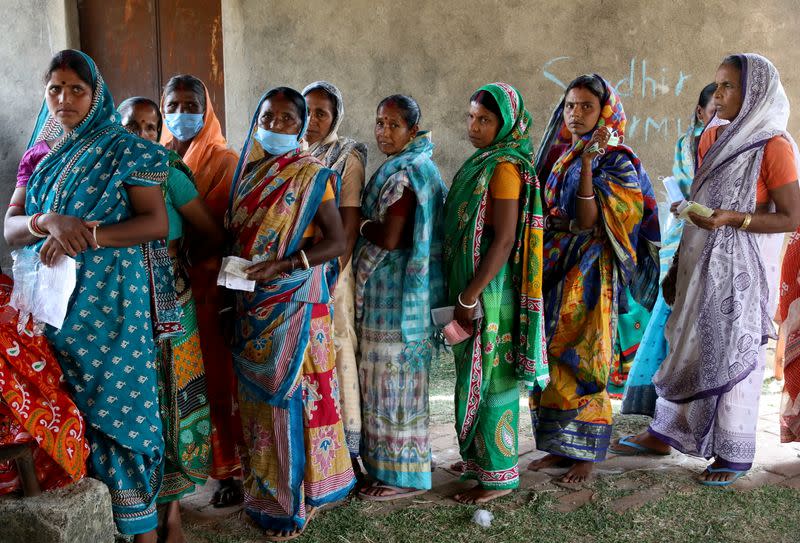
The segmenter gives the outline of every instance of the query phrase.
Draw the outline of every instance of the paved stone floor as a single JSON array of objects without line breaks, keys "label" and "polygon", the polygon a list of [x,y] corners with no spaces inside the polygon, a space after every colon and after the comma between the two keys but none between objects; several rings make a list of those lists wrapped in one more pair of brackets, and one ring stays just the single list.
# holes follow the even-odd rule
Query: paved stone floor
[{"label": "paved stone floor", "polygon": [[[735,483],[732,488],[743,491],[767,484],[781,484],[800,489],[800,444],[780,444],[778,416],[780,404],[780,384],[769,378],[765,384],[760,407],[757,449],[754,467],[749,474]],[[605,478],[619,490],[634,491],[612,503],[611,508],[621,512],[643,505],[663,495],[664,489],[642,484],[641,472],[657,470],[680,482],[688,492],[697,485],[694,479],[707,463],[703,460],[675,453],[661,458],[611,456],[596,469],[596,478]],[[472,483],[461,483],[457,474],[450,469],[450,464],[459,459],[453,424],[440,422],[431,426],[432,444],[436,466],[433,475],[433,488],[431,492],[415,498],[374,505],[385,513],[411,504],[452,504],[451,496],[459,490],[470,487]],[[554,493],[557,500],[557,511],[569,512],[592,500],[595,492],[590,486],[561,484],[555,480],[565,469],[554,469],[541,472],[532,472],[525,469],[531,461],[543,455],[535,446],[530,430],[526,406],[522,406],[520,446],[521,489]],[[211,482],[198,492],[183,501],[183,516],[190,535],[193,530],[237,533],[237,542],[252,533],[252,541],[264,541],[255,528],[243,528],[243,514],[240,507],[216,509],[207,504],[216,482]],[[615,436],[635,433],[646,427],[649,418],[636,416],[617,416],[615,420]],[[437,401],[448,402],[448,397],[432,397],[432,403]],[[443,418],[434,416],[434,420]]]}]

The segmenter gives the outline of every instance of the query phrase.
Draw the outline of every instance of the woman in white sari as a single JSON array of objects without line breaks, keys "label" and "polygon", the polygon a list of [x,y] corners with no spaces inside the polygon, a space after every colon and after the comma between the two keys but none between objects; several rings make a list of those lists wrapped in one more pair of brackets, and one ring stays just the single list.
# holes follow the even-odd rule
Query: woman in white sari
[{"label": "woman in white sari", "polygon": [[776,68],[766,58],[753,54],[728,56],[717,70],[715,100],[717,117],[704,132],[698,148],[698,164],[690,199],[714,210],[708,219],[690,213],[676,258],[663,284],[665,300],[674,308],[665,330],[671,351],[653,379],[658,396],[653,422],[645,433],[620,439],[611,449],[618,454],[668,454],[671,449],[713,460],[699,479],[704,485],[727,486],[747,472],[752,465],[766,342],[775,335],[772,322],[778,294],[778,260],[784,232],[794,231],[800,223],[800,189],[797,182],[800,160],[796,145],[786,130],[790,107]]}]

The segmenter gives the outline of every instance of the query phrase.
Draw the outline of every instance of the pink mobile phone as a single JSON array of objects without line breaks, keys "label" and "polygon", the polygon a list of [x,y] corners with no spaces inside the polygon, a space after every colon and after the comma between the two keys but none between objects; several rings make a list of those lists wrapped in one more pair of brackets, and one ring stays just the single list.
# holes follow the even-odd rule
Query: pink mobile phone
[{"label": "pink mobile phone", "polygon": [[444,327],[442,331],[447,343],[450,345],[455,345],[462,342],[472,336],[471,331],[466,330],[455,320],[453,320]]}]

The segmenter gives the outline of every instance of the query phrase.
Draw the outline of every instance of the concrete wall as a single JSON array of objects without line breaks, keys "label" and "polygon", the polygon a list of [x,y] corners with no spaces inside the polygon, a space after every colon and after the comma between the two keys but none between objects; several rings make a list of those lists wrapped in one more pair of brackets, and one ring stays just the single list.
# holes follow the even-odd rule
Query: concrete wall
[{"label": "concrete wall", "polygon": [[[472,150],[465,136],[464,116],[470,94],[484,83],[503,79],[521,90],[534,117],[533,140],[538,144],[553,107],[560,100],[565,84],[578,74],[594,71],[619,85],[629,122],[627,137],[653,178],[670,173],[675,139],[685,128],[702,87],[711,81],[722,56],[735,51],[754,51],[768,56],[780,70],[790,100],[800,104],[800,50],[796,47],[800,17],[794,0],[765,0],[756,4],[746,0],[716,0],[626,1],[502,0],[477,2],[404,0],[355,0],[288,2],[277,0],[223,0],[228,141],[239,148],[258,96],[271,87],[284,84],[299,88],[316,79],[326,79],[340,86],[346,100],[346,115],[342,132],[368,142],[375,151],[372,130],[375,106],[382,97],[398,92],[412,94],[421,104],[424,128],[431,129],[438,148],[435,155],[447,182]],[[372,152],[367,172],[373,171],[383,158]],[[794,116],[789,129],[797,135],[800,119]]]},{"label": "concrete wall", "polygon": [[[76,47],[78,43],[76,0],[3,0],[2,6],[5,16],[0,18],[0,32],[4,45],[0,50],[0,105],[0,163],[0,201],[3,213],[13,191],[18,164],[30,136],[44,96],[43,75],[50,59],[54,53],[68,47]],[[10,272],[10,261],[4,240],[0,237],[0,262],[5,272]]]}]

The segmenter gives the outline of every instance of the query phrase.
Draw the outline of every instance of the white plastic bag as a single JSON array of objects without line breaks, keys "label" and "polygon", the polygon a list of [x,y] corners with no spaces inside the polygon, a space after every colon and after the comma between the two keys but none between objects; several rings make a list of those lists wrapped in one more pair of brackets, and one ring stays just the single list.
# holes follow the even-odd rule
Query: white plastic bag
[{"label": "white plastic bag", "polygon": [[69,301],[76,285],[76,261],[68,256],[62,256],[53,267],[46,267],[40,260],[38,251],[26,247],[13,252],[14,263],[12,269],[14,284],[9,305],[19,311],[19,323],[20,331],[26,327],[29,318],[33,318],[35,332],[42,332],[44,323],[60,329],[65,319]]}]

